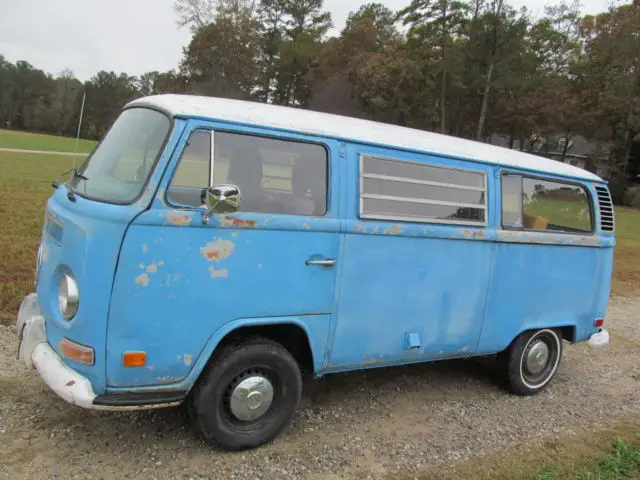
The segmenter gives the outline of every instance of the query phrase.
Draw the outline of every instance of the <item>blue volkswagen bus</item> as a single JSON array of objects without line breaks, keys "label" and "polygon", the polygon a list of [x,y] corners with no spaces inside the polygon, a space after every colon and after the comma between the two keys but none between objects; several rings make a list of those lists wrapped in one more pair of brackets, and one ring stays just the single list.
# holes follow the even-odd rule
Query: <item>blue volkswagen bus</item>
[{"label": "blue volkswagen bus", "polygon": [[533,155],[456,138],[384,124],[264,104],[182,95],[157,95],[130,102],[85,163],[57,188],[47,203],[37,265],[35,292],[24,299],[17,318],[21,357],[61,398],[79,407],[107,410],[157,408],[185,403],[194,424],[210,443],[233,450],[257,447],[275,438],[293,417],[301,399],[303,372],[316,377],[351,370],[496,354],[508,388],[519,396],[543,391],[559,369],[564,343],[587,342],[595,348],[610,343],[603,323],[609,298],[615,240],[613,206],[606,182],[586,170]]}]

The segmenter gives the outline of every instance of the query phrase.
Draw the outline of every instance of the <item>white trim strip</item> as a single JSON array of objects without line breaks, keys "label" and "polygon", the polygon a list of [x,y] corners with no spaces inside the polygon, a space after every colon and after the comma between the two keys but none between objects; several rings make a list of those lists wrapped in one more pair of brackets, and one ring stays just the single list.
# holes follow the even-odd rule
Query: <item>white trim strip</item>
[{"label": "white trim strip", "polygon": [[422,199],[403,197],[372,194],[362,194],[361,198],[393,201],[411,203],[426,204],[448,206],[479,209],[482,210],[486,210],[486,206],[481,204],[475,204],[452,202]]},{"label": "white trim strip", "polygon": [[396,215],[374,214],[365,214],[363,213],[359,216],[364,219],[377,220],[384,220],[400,222],[425,223],[442,224],[452,225],[484,227],[488,225],[486,221],[477,221],[457,219],[453,219],[449,220],[430,217],[415,217]]},{"label": "white trim strip", "polygon": [[215,131],[211,129],[210,134],[210,170],[209,187],[213,187],[214,177],[215,155]]},{"label": "white trim strip", "polygon": [[363,173],[361,177],[367,179],[365,178],[384,180],[407,183],[425,185],[442,187],[473,191],[483,192],[487,191],[485,187],[467,186],[463,185],[432,181],[413,179],[403,177],[399,177],[377,174],[367,173]]}]

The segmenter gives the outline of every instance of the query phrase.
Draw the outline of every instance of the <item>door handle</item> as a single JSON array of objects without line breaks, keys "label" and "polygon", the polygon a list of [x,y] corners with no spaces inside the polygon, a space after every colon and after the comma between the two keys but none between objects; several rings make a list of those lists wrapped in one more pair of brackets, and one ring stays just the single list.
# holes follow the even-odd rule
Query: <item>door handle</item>
[{"label": "door handle", "polygon": [[325,260],[308,260],[306,261],[306,265],[311,266],[318,266],[331,267],[335,265],[336,264],[336,260],[332,259],[327,259]]}]

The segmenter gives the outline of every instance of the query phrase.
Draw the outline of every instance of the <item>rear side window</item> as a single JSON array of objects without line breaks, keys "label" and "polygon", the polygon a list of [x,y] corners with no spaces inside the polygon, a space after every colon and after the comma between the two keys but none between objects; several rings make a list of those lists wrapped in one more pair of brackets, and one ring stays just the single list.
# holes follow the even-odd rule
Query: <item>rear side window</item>
[{"label": "rear side window", "polygon": [[445,223],[469,225],[486,225],[486,178],[483,172],[470,171],[363,155],[361,159],[360,202],[360,218],[432,223]]},{"label": "rear side window", "polygon": [[502,179],[502,215],[504,227],[531,230],[573,233],[591,233],[593,230],[591,209],[588,192],[581,186],[573,184],[516,175],[505,175]]}]

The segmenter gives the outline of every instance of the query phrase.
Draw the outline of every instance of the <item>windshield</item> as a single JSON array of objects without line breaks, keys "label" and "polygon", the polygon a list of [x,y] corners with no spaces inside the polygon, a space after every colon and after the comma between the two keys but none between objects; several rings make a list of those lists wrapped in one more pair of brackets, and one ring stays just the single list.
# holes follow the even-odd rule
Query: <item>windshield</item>
[{"label": "windshield", "polygon": [[75,175],[69,186],[78,194],[94,200],[124,204],[133,202],[140,194],[162,148],[170,129],[170,119],[160,112],[143,108],[132,108],[124,111],[118,118],[100,144],[79,170],[80,175]]}]

